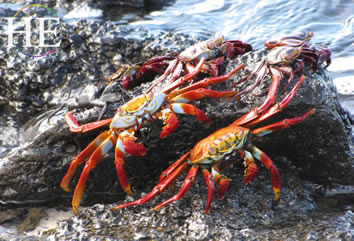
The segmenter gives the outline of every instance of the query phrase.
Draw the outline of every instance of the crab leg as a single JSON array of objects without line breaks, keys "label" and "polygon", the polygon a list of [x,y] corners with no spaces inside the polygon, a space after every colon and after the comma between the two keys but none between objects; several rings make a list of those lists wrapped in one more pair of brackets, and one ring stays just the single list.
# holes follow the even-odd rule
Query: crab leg
[{"label": "crab leg", "polygon": [[201,58],[194,70],[195,71],[191,72],[172,83],[164,86],[162,92],[164,93],[168,93],[173,90],[177,88],[183,84],[187,81],[191,79],[199,73],[201,67],[205,62],[205,57]]},{"label": "crab leg", "polygon": [[252,126],[274,115],[279,112],[288,105],[295,95],[297,90],[297,89],[304,80],[304,76],[301,76],[297,83],[296,84],[289,93],[285,96],[283,100],[274,105],[269,109],[261,115],[256,119],[246,125],[246,127]]},{"label": "crab leg", "polygon": [[279,84],[281,76],[281,74],[277,75],[273,75],[273,78],[272,83],[268,92],[267,96],[265,100],[261,106],[255,108],[241,117],[236,120],[233,124],[234,125],[242,125],[255,119],[270,106],[275,99]]},{"label": "crab leg", "polygon": [[290,126],[298,124],[305,120],[305,119],[311,115],[315,114],[316,110],[314,108],[312,109],[301,116],[292,118],[290,119],[285,119],[281,121],[258,128],[251,131],[255,136],[264,136],[271,133],[282,130],[283,129],[289,128]]},{"label": "crab leg", "polygon": [[172,197],[160,204],[154,207],[153,211],[156,211],[170,203],[171,203],[178,200],[183,197],[190,187],[194,182],[196,175],[198,171],[198,166],[192,166],[187,175],[178,193]]},{"label": "crab leg", "polygon": [[118,205],[117,207],[113,208],[112,209],[112,210],[116,210],[130,206],[143,204],[150,200],[165,190],[170,184],[172,182],[178,177],[187,166],[188,165],[186,162],[176,167],[178,168],[174,169],[172,173],[156,185],[151,192],[147,194],[141,198],[124,204]]},{"label": "crab leg", "polygon": [[82,164],[86,159],[90,157],[90,156],[104,140],[108,138],[111,133],[110,131],[105,131],[98,136],[81,152],[71,161],[70,166],[67,173],[63,178],[61,183],[60,186],[64,191],[70,192],[69,184],[78,166]]},{"label": "crab leg", "polygon": [[266,154],[258,148],[254,146],[253,145],[251,151],[253,155],[253,156],[261,162],[266,168],[270,170],[272,179],[272,183],[273,191],[275,196],[275,200],[278,200],[281,186],[280,176],[278,171],[274,164]]},{"label": "crab leg", "polygon": [[164,171],[162,173],[159,178],[159,183],[161,183],[165,178],[170,176],[171,173],[184,161],[185,161],[185,159],[189,157],[190,153],[191,152],[188,152],[185,154],[179,159],[171,165]]},{"label": "crab leg", "polygon": [[178,103],[186,103],[203,98],[207,97],[214,98],[227,98],[235,96],[238,92],[236,91],[221,91],[221,92],[213,90],[201,88],[200,89],[188,91],[188,92],[181,94],[175,97],[171,100],[171,102]]},{"label": "crab leg", "polygon": [[215,189],[215,180],[211,173],[205,168],[202,171],[204,179],[204,181],[208,189],[208,197],[206,206],[205,211],[206,214],[210,213],[209,212],[210,206],[214,195]]},{"label": "crab leg", "polygon": [[155,83],[152,84],[147,91],[147,93],[151,92],[152,89],[163,80],[168,77],[169,74],[174,70],[177,65],[178,61],[178,59],[173,59],[175,60],[172,60],[167,68],[164,73],[164,74],[159,77],[155,82]]},{"label": "crab leg", "polygon": [[189,91],[194,90],[201,88],[205,88],[216,84],[225,82],[228,79],[233,75],[240,70],[246,66],[243,64],[242,64],[227,74],[226,75],[214,77],[206,78],[198,82],[186,87],[179,90],[176,90],[172,92],[169,94],[169,98],[171,99]]},{"label": "crab leg", "polygon": [[95,167],[100,161],[103,157],[115,144],[117,140],[116,134],[112,133],[109,137],[104,140],[100,145],[93,153],[90,158],[86,163],[74,192],[72,203],[73,210],[76,216],[78,213],[78,207],[80,203],[82,196],[86,183],[88,176],[91,170],[95,168]]},{"label": "crab leg", "polygon": [[111,118],[94,122],[86,124],[80,126],[75,118],[74,119],[73,113],[69,112],[70,113],[66,113],[64,118],[69,127],[71,132],[87,132],[98,128],[109,124],[111,123],[113,118]]}]

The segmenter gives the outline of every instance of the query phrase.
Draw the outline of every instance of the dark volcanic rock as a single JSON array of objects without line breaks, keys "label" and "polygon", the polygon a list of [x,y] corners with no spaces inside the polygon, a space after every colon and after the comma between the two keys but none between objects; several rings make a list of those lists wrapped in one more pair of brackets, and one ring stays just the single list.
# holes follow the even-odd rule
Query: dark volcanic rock
[{"label": "dark volcanic rock", "polygon": [[[344,205],[352,205],[353,162],[349,120],[338,102],[335,87],[326,72],[321,69],[316,73],[305,71],[306,79],[299,89],[296,96],[286,109],[267,123],[300,115],[315,107],[318,113],[298,125],[258,140],[255,144],[269,155],[278,168],[282,179],[281,199],[274,203],[269,171],[260,165],[259,175],[254,182],[247,186],[243,185],[243,166],[239,163],[226,170],[224,174],[232,179],[228,193],[224,200],[214,200],[210,215],[205,215],[206,189],[200,174],[195,184],[183,199],[155,213],[151,212],[152,207],[177,191],[184,177],[179,178],[176,184],[159,197],[145,205],[112,212],[109,208],[128,200],[120,188],[113,163],[113,150],[90,174],[85,192],[88,196],[82,201],[84,206],[93,203],[105,203],[86,208],[80,207],[80,216],[61,222],[58,229],[47,232],[48,237],[60,239],[148,239],[164,240],[183,239],[201,240],[216,239],[224,240],[237,239],[254,240],[271,238],[280,239],[291,237],[298,239],[341,237],[348,240],[353,219],[353,212],[339,213],[333,221],[328,219],[329,214],[318,213],[318,204],[313,196],[325,194],[326,187],[335,184],[340,184],[348,190],[344,199]],[[154,40],[148,32],[113,25],[81,21],[74,27],[65,24],[61,25],[61,46],[53,57],[31,62],[16,51],[3,50],[0,83],[0,104],[1,118],[10,124],[0,126],[3,133],[10,131],[18,138],[17,142],[8,138],[1,139],[4,147],[0,167],[0,198],[4,208],[29,204],[43,204],[49,200],[58,199],[55,205],[70,207],[71,194],[64,193],[59,187],[60,180],[65,174],[72,158],[87,146],[103,129],[83,134],[70,133],[64,121],[64,114],[70,109],[76,108],[76,117],[81,124],[96,120],[102,108],[92,105],[103,105],[106,101],[110,102],[105,118],[113,116],[115,109],[127,99],[118,89],[103,92],[105,85],[104,77],[116,71],[112,63],[142,62],[150,57],[185,48],[196,41],[184,35],[167,34]],[[180,125],[177,131],[164,140],[159,139],[162,123],[154,122],[145,126],[137,135],[147,148],[147,154],[143,157],[126,157],[126,169],[137,198],[149,191],[157,182],[157,178],[164,169],[203,138],[228,124],[262,102],[265,97],[256,97],[251,93],[242,97],[240,102],[233,100],[205,99],[193,102],[213,120],[212,126],[204,125],[191,116],[179,116]],[[216,90],[243,89],[248,83],[233,88],[232,84],[245,76],[253,65],[265,55],[266,51],[254,51],[226,62],[225,73],[243,63],[249,66],[245,71],[241,71],[225,83],[215,86]],[[148,83],[131,90],[133,95],[143,92],[148,87]],[[258,93],[269,86],[269,79],[254,91]],[[58,106],[66,103],[67,107],[48,118]],[[72,188],[76,184],[82,169],[79,168],[72,182]],[[308,229],[296,231],[294,225],[306,225]],[[329,221],[339,224],[335,228],[325,228]],[[316,220],[312,227],[309,218]],[[277,99],[281,100],[285,93],[281,93]]]}]

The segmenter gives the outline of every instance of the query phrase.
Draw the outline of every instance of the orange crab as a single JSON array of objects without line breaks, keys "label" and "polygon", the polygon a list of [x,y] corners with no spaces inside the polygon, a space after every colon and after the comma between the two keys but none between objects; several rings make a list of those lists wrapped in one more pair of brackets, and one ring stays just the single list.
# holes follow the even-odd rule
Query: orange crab
[{"label": "orange crab", "polygon": [[273,190],[275,195],[275,200],[278,200],[281,185],[279,172],[274,164],[266,154],[257,147],[252,144],[252,140],[257,138],[289,127],[297,124],[303,121],[309,116],[315,113],[315,108],[301,116],[281,121],[258,128],[252,129],[251,127],[272,116],[284,109],[295,95],[297,89],[304,79],[303,75],[290,92],[286,95],[282,101],[274,105],[262,114],[249,113],[257,117],[252,121],[239,125],[237,120],[230,125],[217,131],[200,141],[189,151],[162,173],[158,183],[151,192],[139,199],[115,207],[114,210],[124,208],[129,206],[142,204],[150,200],[163,191],[187,168],[190,168],[178,193],[154,208],[155,211],[183,197],[194,181],[199,169],[201,169],[204,177],[205,183],[208,189],[208,197],[205,212],[208,213],[214,194],[215,187],[217,184],[217,197],[220,199],[225,195],[230,179],[221,174],[220,167],[230,164],[236,154],[240,154],[244,161],[245,168],[244,183],[247,184],[256,177],[258,168],[255,160],[259,160],[271,173]]},{"label": "orange crab", "polygon": [[128,154],[139,156],[145,155],[146,151],[144,146],[140,143],[136,142],[135,132],[147,123],[158,119],[164,121],[164,126],[160,136],[161,138],[165,138],[177,128],[178,124],[178,120],[176,114],[187,114],[196,116],[198,120],[205,122],[210,122],[209,118],[198,108],[188,103],[194,100],[206,97],[215,98],[229,98],[236,95],[237,91],[224,91],[220,92],[208,89],[206,87],[223,82],[245,66],[243,64],[229,73],[223,76],[207,78],[194,84],[180,89],[176,89],[197,74],[200,68],[204,64],[204,60],[201,60],[194,71],[168,86],[158,93],[141,94],[120,107],[113,118],[98,121],[82,125],[79,125],[72,113],[66,113],[65,119],[72,132],[85,132],[105,126],[109,125],[109,130],[102,133],[72,160],[68,171],[61,183],[60,187],[66,191],[70,191],[69,186],[71,180],[78,166],[82,164],[88,159],[81,174],[81,176],[74,192],[72,203],[74,213],[78,215],[78,209],[88,176],[90,172],[101,160],[108,151],[115,147],[115,164],[120,183],[123,189],[127,194],[132,195],[132,193],[127,176],[123,168],[125,155]]}]

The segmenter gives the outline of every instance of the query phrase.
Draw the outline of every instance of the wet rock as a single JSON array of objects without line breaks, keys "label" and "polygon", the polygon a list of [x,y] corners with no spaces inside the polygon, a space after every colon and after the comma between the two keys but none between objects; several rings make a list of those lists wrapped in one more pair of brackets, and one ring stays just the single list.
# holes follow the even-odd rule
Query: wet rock
[{"label": "wet rock", "polygon": [[[338,102],[335,88],[330,77],[322,70],[316,73],[305,70],[306,78],[290,105],[280,114],[268,121],[272,122],[300,115],[315,106],[317,113],[299,125],[265,137],[254,143],[271,157],[279,170],[282,180],[281,200],[274,202],[269,171],[260,166],[259,174],[255,181],[246,187],[243,183],[243,166],[239,163],[226,170],[224,174],[232,179],[228,193],[224,200],[214,200],[210,215],[204,215],[206,189],[200,174],[196,179],[196,183],[183,199],[155,213],[151,211],[152,207],[174,194],[183,181],[182,177],[159,197],[145,205],[112,212],[110,208],[132,198],[125,196],[117,179],[112,150],[90,174],[85,191],[86,195],[81,205],[90,207],[81,207],[79,216],[62,221],[58,229],[47,232],[48,239],[109,239],[113,240],[144,239],[168,240],[181,239],[212,239],[229,240],[234,239],[257,240],[269,237],[276,239],[312,239],[330,237],[351,237],[352,212],[337,212],[331,219],[328,213],[319,213],[314,194],[323,194],[328,185],[337,184],[351,188],[353,176],[349,120]],[[0,89],[2,98],[0,112],[7,117],[11,127],[17,130],[18,142],[9,144],[7,140],[2,141],[8,148],[1,160],[0,167],[0,198],[4,208],[32,204],[43,204],[54,199],[56,205],[70,206],[71,193],[65,193],[59,187],[60,180],[65,174],[72,158],[87,146],[103,129],[82,134],[70,133],[64,121],[64,114],[75,107],[77,120],[82,124],[96,120],[101,110],[101,103],[110,102],[104,118],[112,117],[116,108],[128,99],[119,90],[105,91],[104,77],[114,72],[113,60],[120,63],[139,62],[150,57],[185,48],[196,41],[185,35],[167,34],[154,40],[149,33],[110,24],[80,21],[74,27],[61,23],[62,44],[57,54],[38,62],[34,61],[24,68],[1,68]],[[262,102],[265,97],[256,97],[251,93],[242,97],[240,102],[233,100],[205,99],[193,102],[214,121],[211,126],[204,125],[191,116],[179,116],[180,124],[177,131],[164,140],[159,139],[162,123],[155,122],[145,126],[137,135],[147,148],[147,154],[143,157],[126,157],[126,169],[137,198],[150,191],[155,184],[160,173],[171,163],[195,145],[198,140],[231,123],[237,118]],[[241,89],[250,82],[233,88],[232,84],[243,78],[255,63],[264,56],[265,51],[260,50],[232,59],[225,64],[224,74],[244,62],[248,66],[245,71],[241,71],[226,83],[213,87],[218,90]],[[14,51],[10,51],[2,61],[11,66],[23,65],[29,61]],[[143,92],[150,84],[146,83],[130,91],[134,95]],[[269,85],[269,80],[254,90],[258,94]],[[82,170],[80,167],[70,185],[74,187]],[[60,105],[68,103],[66,107],[54,114],[54,110]],[[285,93],[281,93],[276,101],[283,99]],[[12,130],[3,125],[4,131]],[[336,224],[334,229],[330,224]]]}]

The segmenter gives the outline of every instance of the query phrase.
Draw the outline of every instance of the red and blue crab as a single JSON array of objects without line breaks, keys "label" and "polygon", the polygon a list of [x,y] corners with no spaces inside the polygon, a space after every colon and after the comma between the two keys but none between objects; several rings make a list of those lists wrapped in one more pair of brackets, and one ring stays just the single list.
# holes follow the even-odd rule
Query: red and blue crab
[{"label": "red and blue crab", "polygon": [[[242,80],[234,84],[235,85],[241,82],[247,81],[255,77],[254,84],[239,93],[238,95],[246,94],[250,92],[260,84],[265,78],[268,73],[272,76],[272,84],[268,90],[267,95],[262,105],[255,108],[251,111],[238,119],[237,124],[241,125],[253,120],[258,115],[265,111],[270,106],[274,100],[281,80],[283,79],[284,75],[288,75],[289,77],[285,86],[284,89],[288,86],[295,76],[303,70],[305,64],[301,58],[309,61],[315,69],[325,61],[329,64],[330,62],[330,55],[326,54],[328,49],[318,50],[321,48],[319,45],[317,53],[307,42],[313,37],[313,33],[300,33],[300,34],[284,37],[277,40],[271,40],[266,42],[264,45],[270,49],[269,53],[265,56],[263,60],[259,62],[251,73],[251,74]],[[290,64],[295,63],[295,70]]]},{"label": "red and blue crab", "polygon": [[331,52],[327,46],[315,44],[310,44],[309,42],[313,36],[313,32],[302,32],[292,35],[286,36],[273,40],[266,41],[264,45],[269,49],[271,49],[282,46],[298,47],[302,46],[302,50],[299,56],[306,61],[312,63],[313,72],[316,72],[319,66],[320,66],[324,63],[326,64],[324,68],[327,68],[331,63]]},{"label": "red and blue crab", "polygon": [[176,89],[182,84],[195,76],[205,61],[200,61],[195,71],[181,78],[172,86],[168,86],[163,90],[154,94],[153,93],[141,94],[118,108],[115,117],[82,125],[79,125],[72,113],[66,113],[65,119],[72,132],[87,132],[105,126],[109,125],[109,130],[103,132],[72,160],[68,171],[61,183],[61,188],[66,191],[70,191],[69,186],[71,180],[78,166],[86,162],[80,178],[74,192],[72,203],[74,213],[78,215],[78,209],[89,173],[101,160],[106,153],[113,148],[115,148],[115,164],[120,183],[124,191],[128,194],[133,195],[127,177],[123,167],[125,155],[143,156],[146,152],[145,147],[140,143],[136,142],[135,132],[147,123],[158,119],[164,121],[164,126],[160,135],[161,138],[165,138],[177,128],[178,124],[178,120],[176,114],[187,114],[196,116],[197,119],[204,122],[210,122],[209,118],[198,108],[188,103],[194,100],[206,97],[215,98],[230,98],[236,95],[237,91],[224,91],[220,92],[208,89],[206,87],[223,82],[229,78],[235,73],[245,66],[241,65],[229,73],[223,76],[207,78],[196,83],[181,89]]},{"label": "red and blue crab", "polygon": [[141,63],[133,65],[124,65],[119,68],[115,73],[105,78],[108,83],[120,80],[122,85],[126,89],[130,89],[144,82],[150,82],[155,78],[157,74],[163,74],[168,64],[165,60],[170,60],[174,59],[176,54],[172,54],[164,56],[152,58],[144,63]]},{"label": "red and blue crab", "polygon": [[199,62],[203,60],[206,63],[201,67],[201,71],[206,73],[212,76],[218,76],[218,67],[223,64],[225,56],[230,57],[236,54],[243,54],[247,52],[252,50],[252,46],[239,40],[235,40],[225,41],[223,35],[219,37],[196,43],[183,51],[174,58],[170,63],[163,75],[160,76],[149,89],[148,92],[149,92],[159,83],[167,80],[166,86],[178,79],[181,75],[182,70],[185,69],[187,73],[188,73],[194,70],[194,66]]},{"label": "red and blue crab", "polygon": [[230,180],[220,172],[221,167],[239,160],[234,156],[239,155],[244,159],[245,170],[244,179],[244,183],[247,184],[254,180],[258,171],[256,160],[259,160],[271,173],[273,192],[274,190],[275,200],[278,200],[281,186],[280,175],[275,165],[267,155],[251,142],[259,137],[290,127],[303,121],[309,116],[315,113],[315,109],[312,109],[301,116],[283,120],[278,122],[254,129],[251,127],[272,116],[284,109],[295,95],[297,89],[304,79],[303,75],[297,83],[281,102],[274,105],[265,112],[259,115],[251,122],[244,123],[242,126],[238,124],[238,120],[228,126],[217,131],[200,141],[189,151],[162,173],[158,183],[151,192],[139,199],[115,207],[114,210],[123,208],[134,205],[139,205],[145,203],[164,191],[185,169],[189,169],[185,179],[178,193],[155,207],[155,211],[183,197],[193,183],[199,170],[201,168],[208,191],[208,197],[205,212],[208,213],[214,194],[217,185],[217,196],[220,200],[226,193]]}]

